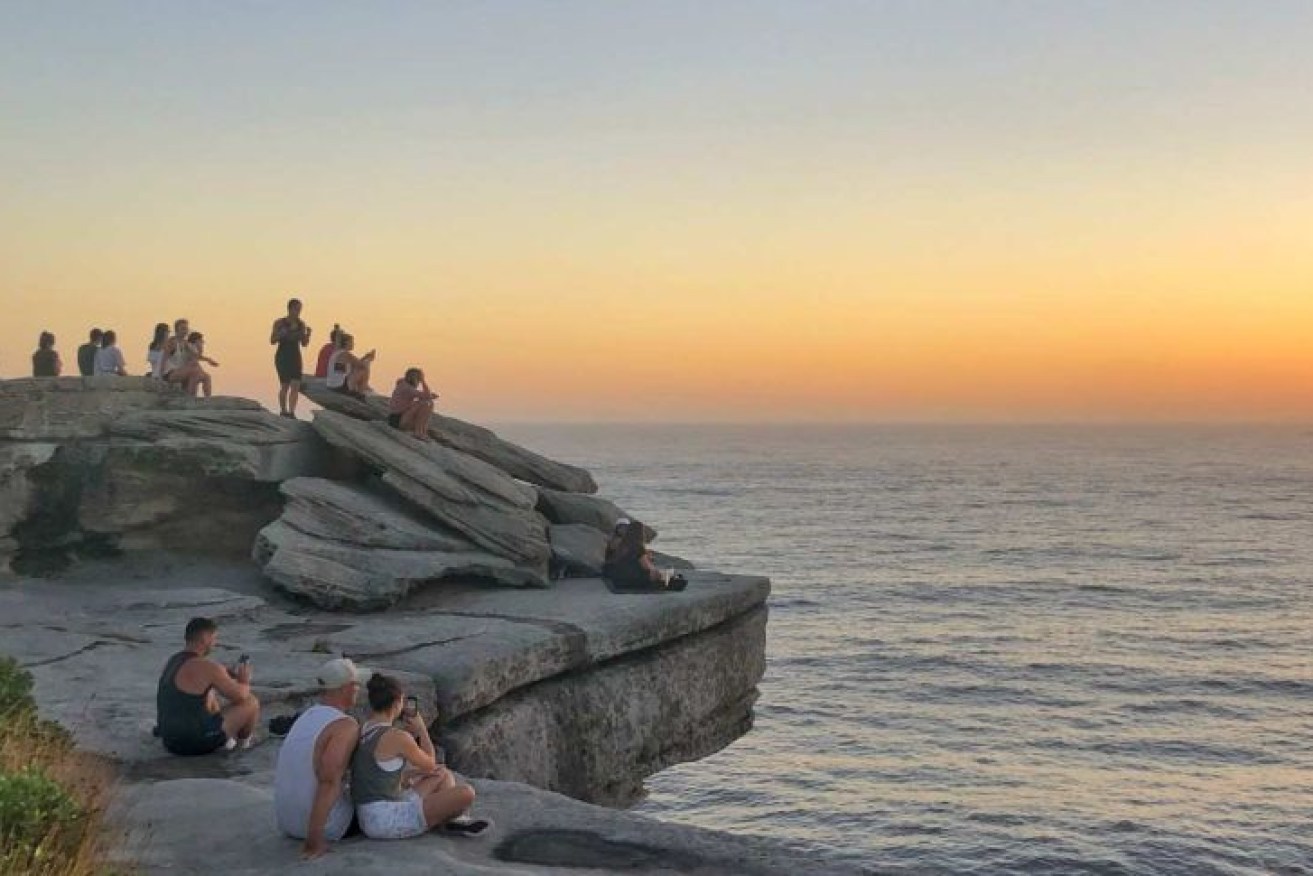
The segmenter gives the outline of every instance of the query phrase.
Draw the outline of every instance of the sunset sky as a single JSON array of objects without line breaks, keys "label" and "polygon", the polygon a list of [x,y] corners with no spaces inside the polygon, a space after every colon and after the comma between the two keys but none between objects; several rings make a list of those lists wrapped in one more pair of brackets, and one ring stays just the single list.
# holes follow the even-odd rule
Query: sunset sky
[{"label": "sunset sky", "polygon": [[152,324],[185,315],[208,336],[218,391],[272,401],[276,387],[267,330],[291,293],[302,297],[318,344],[337,321],[380,352],[375,385],[387,388],[408,364],[425,366],[449,412],[479,420],[1313,420],[1313,2],[1256,2],[877,2],[681,2],[34,2],[0,1],[0,376],[26,375],[39,330],[54,330],[67,365],[90,325],[117,328],[130,364],[142,363]]}]

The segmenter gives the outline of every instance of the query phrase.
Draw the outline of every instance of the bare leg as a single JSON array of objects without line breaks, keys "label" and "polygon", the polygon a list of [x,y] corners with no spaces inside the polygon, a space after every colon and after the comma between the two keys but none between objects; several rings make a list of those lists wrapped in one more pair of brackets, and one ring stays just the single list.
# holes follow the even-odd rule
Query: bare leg
[{"label": "bare leg", "polygon": [[289,391],[291,384],[286,381],[280,384],[278,396],[280,410],[280,414],[286,414],[288,410],[288,403]]},{"label": "bare leg", "polygon": [[222,710],[224,731],[231,738],[241,740],[251,737],[259,721],[260,711],[260,705],[259,700],[253,697],[243,702],[236,704],[231,704]]},{"label": "bare leg", "polygon": [[367,394],[372,392],[369,382],[370,374],[370,363],[362,360],[353,367],[347,378],[347,389],[352,392],[360,394]]},{"label": "bare leg", "polygon": [[423,797],[423,808],[427,824],[431,828],[442,825],[464,812],[474,803],[475,791],[467,785],[457,785],[453,787],[439,791]]},{"label": "bare leg", "polygon": [[422,440],[428,440],[428,423],[433,411],[433,402],[420,402],[416,401],[400,415],[400,425],[403,430]]},{"label": "bare leg", "polygon": [[212,379],[208,372],[198,369],[198,384],[203,390],[204,397],[210,398],[212,394]]},{"label": "bare leg", "polygon": [[285,385],[286,391],[286,410],[294,416],[296,412],[296,408],[299,400],[300,380],[294,380]]},{"label": "bare leg", "polygon": [[455,787],[457,783],[454,774],[445,769],[440,772],[421,775],[412,782],[411,788],[422,797],[426,797],[438,792]]}]

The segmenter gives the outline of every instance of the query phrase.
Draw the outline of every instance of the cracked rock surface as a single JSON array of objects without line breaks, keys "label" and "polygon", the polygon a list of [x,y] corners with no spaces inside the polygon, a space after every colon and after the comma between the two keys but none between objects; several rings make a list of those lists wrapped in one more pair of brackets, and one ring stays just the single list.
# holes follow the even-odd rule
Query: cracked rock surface
[{"label": "cracked rock surface", "polygon": [[269,738],[249,752],[192,759],[169,758],[151,735],[157,672],[180,644],[182,627],[192,615],[213,616],[220,624],[218,660],[250,653],[265,717],[292,712],[311,701],[313,670],[330,655],[345,653],[365,666],[398,674],[427,714],[442,714],[439,737],[453,767],[476,779],[478,814],[497,821],[491,836],[477,841],[433,836],[405,842],[347,842],[306,872],[558,873],[572,871],[646,873],[840,873],[779,844],[658,822],[549,793],[558,789],[583,800],[619,803],[631,798],[645,776],[674,762],[704,756],[747,731],[764,659],[765,600],[770,587],[764,579],[693,571],[689,590],[676,594],[612,595],[598,579],[568,579],[549,591],[457,586],[425,591],[390,612],[366,615],[331,615],[279,598],[250,566],[183,556],[157,556],[82,564],[57,580],[22,579],[0,587],[0,632],[4,649],[32,671],[42,712],[72,728],[82,745],[122,761],[127,784],[115,811],[130,836],[123,853],[153,873],[189,868],[198,853],[220,873],[281,873],[296,862],[298,843],[279,837],[271,827],[271,772],[279,741]]}]

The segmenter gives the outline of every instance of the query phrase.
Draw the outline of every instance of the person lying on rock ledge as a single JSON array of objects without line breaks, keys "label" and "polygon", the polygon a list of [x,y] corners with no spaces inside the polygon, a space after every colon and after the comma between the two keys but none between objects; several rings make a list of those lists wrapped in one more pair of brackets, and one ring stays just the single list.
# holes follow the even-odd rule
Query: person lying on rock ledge
[{"label": "person lying on rock ledge", "polygon": [[348,712],[355,705],[361,687],[371,674],[368,670],[358,669],[350,659],[338,658],[324,663],[317,672],[316,680],[321,693],[319,703],[297,716],[278,754],[274,780],[274,805],[278,827],[287,836],[303,840],[302,857],[309,859],[316,858],[328,851],[328,844],[359,831],[344,779],[359,738],[359,724]]},{"label": "person lying on rock ledge", "polygon": [[377,673],[370,679],[367,688],[371,714],[362,727],[359,744],[352,758],[351,794],[363,834],[374,839],[401,839],[419,836],[441,825],[449,832],[470,836],[482,834],[491,824],[485,820],[475,820],[463,815],[474,802],[475,791],[461,782],[439,761],[425,721],[419,713],[414,698],[407,698],[398,679]]},{"label": "person lying on rock ledge", "polygon": [[616,524],[616,531],[608,545],[606,560],[603,569],[603,577],[615,592],[682,591],[687,585],[687,581],[683,576],[659,569],[655,564],[646,543],[646,526],[640,521],[630,521],[623,518]]},{"label": "person lying on rock ledge", "polygon": [[[156,732],[169,752],[182,756],[207,755],[220,749],[249,748],[259,719],[260,703],[251,692],[252,667],[245,655],[232,670],[208,658],[217,640],[217,624],[209,618],[199,617],[189,621],[185,630],[185,649],[170,657],[160,676],[157,692],[157,721]],[[228,705],[220,707],[218,695],[227,700]]]},{"label": "person lying on rock ledge", "polygon": [[429,440],[428,433],[429,423],[434,411],[434,403],[439,396],[429,389],[422,370],[412,366],[397,381],[389,403],[388,424],[421,440]]}]

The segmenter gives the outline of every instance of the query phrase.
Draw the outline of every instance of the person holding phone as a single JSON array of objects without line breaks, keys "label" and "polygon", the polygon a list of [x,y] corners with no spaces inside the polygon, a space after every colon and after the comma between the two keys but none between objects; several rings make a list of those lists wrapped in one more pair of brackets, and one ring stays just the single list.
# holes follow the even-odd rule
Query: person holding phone
[{"label": "person holding phone", "polygon": [[328,389],[362,398],[373,392],[369,382],[373,363],[376,357],[376,350],[371,350],[362,357],[357,357],[354,352],[355,344],[355,336],[344,332],[339,335],[338,348],[329,359],[325,384]]},{"label": "person holding phone", "polygon": [[418,836],[440,826],[457,833],[471,836],[482,834],[491,822],[458,817],[474,803],[475,793],[472,787],[457,782],[455,777],[439,760],[426,724],[413,697],[406,697],[397,678],[375,673],[366,686],[371,713],[362,726],[359,741],[351,760],[351,793],[361,831],[373,839],[398,839]]},{"label": "person holding phone", "polygon": [[[217,625],[211,618],[197,617],[188,622],[185,632],[185,649],[170,657],[160,676],[157,692],[157,721],[156,732],[169,752],[182,756],[204,755],[221,749],[248,748],[252,743],[254,730],[259,721],[260,703],[251,692],[252,667],[246,655],[232,670],[208,658],[217,642]],[[220,707],[220,695],[229,704]]]}]

